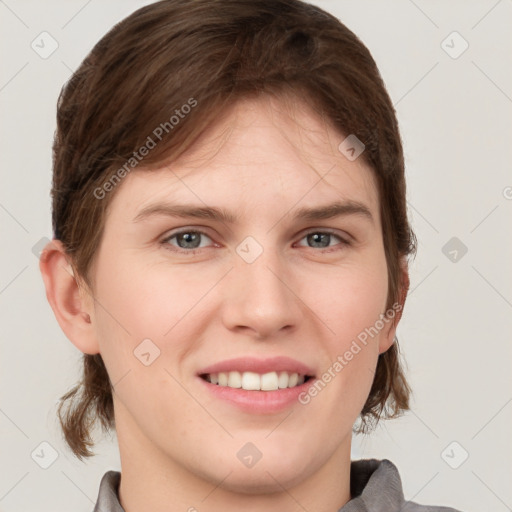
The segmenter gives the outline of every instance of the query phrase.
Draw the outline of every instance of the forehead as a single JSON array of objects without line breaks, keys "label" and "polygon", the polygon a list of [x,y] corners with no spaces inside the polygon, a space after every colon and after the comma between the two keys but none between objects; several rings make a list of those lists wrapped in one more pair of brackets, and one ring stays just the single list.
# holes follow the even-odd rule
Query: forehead
[{"label": "forehead", "polygon": [[142,163],[124,178],[109,208],[109,217],[132,219],[139,210],[158,200],[210,205],[233,205],[232,211],[242,212],[252,207],[258,209],[261,219],[266,216],[268,205],[275,214],[280,207],[289,210],[292,206],[303,207],[339,200],[359,201],[367,205],[377,222],[379,221],[378,194],[372,170],[361,157],[351,161],[337,148],[347,135],[339,131],[327,120],[321,117],[305,103],[295,98],[277,98],[269,96],[242,99],[231,105],[191,146],[179,159],[164,163],[158,169],[146,170]]}]

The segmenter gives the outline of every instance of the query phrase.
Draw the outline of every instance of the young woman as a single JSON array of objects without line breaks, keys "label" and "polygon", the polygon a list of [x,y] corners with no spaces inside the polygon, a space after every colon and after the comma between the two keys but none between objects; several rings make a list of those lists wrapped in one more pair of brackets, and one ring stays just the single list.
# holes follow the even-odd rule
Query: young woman
[{"label": "young woman", "polygon": [[93,49],[60,93],[54,149],[53,214],[54,239],[43,252],[40,265],[49,301],[65,334],[84,355],[83,380],[63,397],[59,415],[66,441],[79,459],[91,456],[91,432],[96,421],[117,433],[122,471],[108,471],[101,480],[96,512],[224,511],[454,511],[444,507],[425,507],[405,500],[398,470],[388,459],[350,461],[351,433],[369,431],[381,417],[395,417],[408,408],[409,388],[400,365],[396,331],[409,286],[407,257],[415,252],[415,237],[407,221],[403,153],[394,109],[370,52],[340,21],[317,7],[295,0],[165,0],[141,8],[113,28]]}]

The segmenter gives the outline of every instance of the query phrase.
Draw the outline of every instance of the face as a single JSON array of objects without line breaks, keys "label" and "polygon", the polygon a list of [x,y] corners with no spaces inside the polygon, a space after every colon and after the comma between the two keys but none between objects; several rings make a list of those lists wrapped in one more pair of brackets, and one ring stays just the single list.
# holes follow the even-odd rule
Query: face
[{"label": "face", "polygon": [[[322,473],[350,456],[351,429],[369,394],[379,353],[389,348],[394,334],[387,325],[363,343],[361,333],[377,324],[385,312],[388,284],[377,189],[371,169],[359,158],[351,162],[337,148],[346,137],[296,100],[291,110],[280,99],[263,98],[239,101],[178,160],[151,172],[138,167],[125,177],[109,206],[103,238],[93,269],[95,303],[90,305],[91,320],[99,350],[115,387],[114,404],[122,464],[133,464],[148,471],[179,471],[217,483],[224,479],[224,488],[246,492],[292,486]],[[314,210],[334,204],[343,205],[335,216],[314,214]],[[203,210],[202,216],[179,216],[178,207]],[[233,218],[204,215],[205,208],[213,208]]]}]

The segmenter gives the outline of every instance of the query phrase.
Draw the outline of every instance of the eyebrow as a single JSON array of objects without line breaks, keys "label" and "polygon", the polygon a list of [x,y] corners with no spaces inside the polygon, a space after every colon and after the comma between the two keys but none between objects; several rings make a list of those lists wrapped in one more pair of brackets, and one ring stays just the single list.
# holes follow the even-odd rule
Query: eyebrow
[{"label": "eyebrow", "polygon": [[[132,222],[138,222],[151,217],[158,215],[185,218],[192,218],[209,219],[232,224],[236,223],[237,219],[236,215],[222,208],[206,206],[184,205],[165,203],[161,202],[150,205],[142,209],[134,218]],[[355,201],[350,200],[341,202],[339,201],[333,203],[316,207],[304,207],[299,209],[294,212],[294,218],[300,220],[307,220],[309,221],[330,219],[341,216],[354,215],[359,215],[373,223],[374,219],[369,208],[362,203]]]}]

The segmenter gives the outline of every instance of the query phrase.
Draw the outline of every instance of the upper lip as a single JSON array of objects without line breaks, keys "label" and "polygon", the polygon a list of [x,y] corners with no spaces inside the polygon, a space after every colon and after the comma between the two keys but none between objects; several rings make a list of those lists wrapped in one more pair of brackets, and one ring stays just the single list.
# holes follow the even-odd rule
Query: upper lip
[{"label": "upper lip", "polygon": [[263,374],[275,371],[277,372],[284,371],[291,373],[296,373],[310,376],[314,376],[314,371],[305,364],[291,358],[284,356],[280,356],[270,358],[260,359],[252,357],[243,357],[231,359],[219,362],[204,368],[198,372],[199,375],[233,371],[246,372],[253,372]]}]

